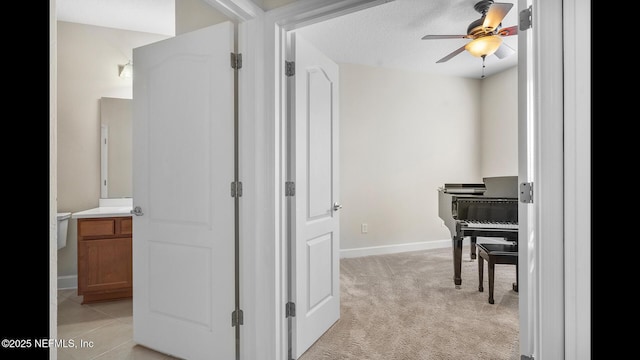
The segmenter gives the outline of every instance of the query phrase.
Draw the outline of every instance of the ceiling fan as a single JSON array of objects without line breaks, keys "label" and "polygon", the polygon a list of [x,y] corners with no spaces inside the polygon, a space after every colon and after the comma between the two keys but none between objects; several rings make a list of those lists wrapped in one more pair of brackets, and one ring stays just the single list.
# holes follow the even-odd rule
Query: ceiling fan
[{"label": "ceiling fan", "polygon": [[502,37],[516,35],[517,33],[517,26],[513,26],[506,28],[502,28],[501,22],[513,6],[511,3],[496,3],[492,0],[482,0],[474,5],[474,9],[482,15],[480,19],[474,21],[468,26],[466,35],[425,35],[421,40],[440,39],[473,39],[469,43],[457,49],[448,55],[437,61],[436,63],[442,63],[447,61],[466,50],[472,55],[483,59],[483,69],[485,57],[493,54],[500,59],[504,58],[515,53],[515,50],[503,42]]}]

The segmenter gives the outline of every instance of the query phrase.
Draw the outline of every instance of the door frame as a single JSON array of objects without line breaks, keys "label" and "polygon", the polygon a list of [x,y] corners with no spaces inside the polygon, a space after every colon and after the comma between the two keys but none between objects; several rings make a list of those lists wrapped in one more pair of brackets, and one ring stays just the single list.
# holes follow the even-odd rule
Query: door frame
[{"label": "door frame", "polygon": [[564,207],[564,328],[565,360],[591,359],[591,333],[592,329],[591,314],[591,205],[591,120],[591,0],[563,0],[562,9],[562,19],[564,63],[563,75],[564,79]]},{"label": "door frame", "polygon": [[526,30],[519,30],[518,98],[519,146],[519,182],[533,182],[533,204],[522,204],[519,208],[525,210],[521,215],[519,261],[522,269],[519,281],[522,290],[519,302],[520,334],[520,355],[543,359],[563,359],[565,354],[564,337],[564,225],[563,96],[563,69],[562,38],[552,34],[562,33],[562,2],[549,3],[539,0],[518,0],[518,11],[533,6],[532,26]]},{"label": "door frame", "polygon": [[[240,106],[240,179],[245,187],[241,205],[241,306],[245,315],[245,324],[241,328],[242,346],[241,355],[243,359],[257,358],[257,354],[278,360],[287,358],[287,321],[284,315],[287,297],[286,230],[288,225],[284,189],[286,178],[286,99],[283,66],[285,58],[285,34],[289,30],[389,1],[385,0],[334,0],[298,1],[265,13],[250,0],[205,0],[210,5],[236,21],[240,26],[238,51],[243,52],[244,66],[239,75],[240,90],[239,101],[254,104],[249,110]],[[536,358],[545,358],[540,354],[562,352],[566,359],[589,358],[590,354],[590,273],[590,190],[590,125],[590,77],[590,41],[584,41],[584,34],[590,34],[590,1],[565,0],[558,6],[537,0],[532,0],[534,11],[533,31],[538,39],[545,41],[545,47],[535,47],[539,68],[554,74],[559,74],[558,78],[547,76],[537,78],[535,101],[541,111],[535,115],[545,124],[539,127],[539,139],[555,139],[554,146],[542,147],[541,161],[537,163],[536,203],[551,207],[560,220],[548,219],[539,223],[539,230],[551,247],[541,246],[542,251],[557,251],[544,261],[544,269],[558,269],[564,274],[561,292],[557,290],[557,276],[546,270],[539,274],[537,285],[538,296],[531,299],[538,315],[533,320],[538,337],[535,352]],[[551,238],[564,240],[561,247],[549,242]],[[547,341],[551,334],[560,336],[560,340]],[[558,132],[563,132],[563,144],[558,144]],[[558,54],[547,53],[548,49],[562,49]],[[576,15],[589,15],[584,21]],[[556,101],[564,95],[564,103]],[[540,271],[539,262],[533,265]],[[559,247],[563,255],[557,257]],[[519,84],[519,90],[527,84]]]},{"label": "door frame", "polygon": [[291,58],[287,44],[287,33],[292,30],[370,7],[389,2],[389,0],[320,0],[312,2],[297,2],[270,11],[265,14],[265,26],[266,30],[273,29],[273,38],[270,31],[265,31],[265,57],[267,69],[273,69],[273,73],[265,75],[266,89],[275,89],[271,93],[265,92],[266,103],[274,106],[271,111],[267,110],[267,116],[274,115],[272,119],[276,132],[276,173],[277,177],[276,183],[275,201],[279,210],[275,219],[278,232],[274,242],[277,253],[276,269],[278,278],[274,286],[276,301],[275,348],[274,359],[289,359],[289,322],[285,315],[285,305],[289,298],[289,260],[288,245],[290,240],[289,231],[293,231],[288,216],[288,201],[284,193],[284,185],[288,178],[288,162],[291,157],[288,146],[292,141],[288,125],[288,112],[289,108],[287,86],[288,79],[284,71],[285,60]]}]

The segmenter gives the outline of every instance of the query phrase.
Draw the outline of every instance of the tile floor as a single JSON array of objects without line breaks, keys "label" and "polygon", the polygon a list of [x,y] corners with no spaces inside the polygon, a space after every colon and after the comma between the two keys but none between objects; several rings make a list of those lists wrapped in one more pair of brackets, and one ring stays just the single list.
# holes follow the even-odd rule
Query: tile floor
[{"label": "tile floor", "polygon": [[[81,305],[82,297],[77,295],[76,289],[58,290],[58,316],[57,339],[74,340],[75,348],[68,348],[58,347],[57,354],[59,360],[79,360],[98,359],[103,360],[110,359],[114,360],[131,359],[139,360],[178,359],[169,355],[157,352],[134,343],[132,339],[133,335],[132,299],[110,301],[100,303]],[[81,340],[85,344],[92,344],[92,346],[81,346]]]}]

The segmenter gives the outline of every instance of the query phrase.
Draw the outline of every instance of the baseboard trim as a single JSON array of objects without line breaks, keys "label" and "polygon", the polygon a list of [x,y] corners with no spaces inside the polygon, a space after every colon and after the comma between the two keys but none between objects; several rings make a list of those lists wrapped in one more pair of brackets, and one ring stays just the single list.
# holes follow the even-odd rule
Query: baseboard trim
[{"label": "baseboard trim", "polygon": [[58,290],[70,289],[74,289],[77,288],[77,275],[70,275],[68,276],[58,276],[57,281],[58,286]]},{"label": "baseboard trim", "polygon": [[377,255],[399,253],[404,252],[424,250],[437,249],[451,247],[452,243],[450,239],[443,240],[439,240],[401,244],[386,245],[349,249],[340,249],[340,258],[350,258]]}]

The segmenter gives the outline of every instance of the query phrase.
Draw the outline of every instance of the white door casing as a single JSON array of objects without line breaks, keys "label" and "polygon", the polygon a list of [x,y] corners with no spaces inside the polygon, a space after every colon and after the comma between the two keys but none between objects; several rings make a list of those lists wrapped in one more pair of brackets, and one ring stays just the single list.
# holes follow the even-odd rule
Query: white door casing
[{"label": "white door casing", "polygon": [[[528,278],[529,286],[533,286],[533,272],[541,270],[541,262],[546,270],[536,284],[545,294],[520,291],[521,319],[531,331],[521,328],[521,354],[532,354],[534,334],[532,329],[552,341],[539,341],[537,347],[538,358],[543,358],[550,350],[549,358],[561,358],[565,336],[567,341],[582,340],[568,349],[567,358],[574,358],[577,348],[588,354],[590,341],[587,334],[575,339],[576,328],[589,318],[589,304],[584,298],[567,296],[569,309],[576,312],[577,319],[570,319],[564,335],[562,329],[563,313],[561,305],[563,294],[558,291],[557,280],[563,277],[563,262],[557,247],[562,245],[561,222],[569,215],[556,212],[562,206],[562,182],[557,181],[564,165],[565,178],[573,179],[578,174],[572,164],[564,164],[561,144],[562,130],[554,126],[562,124],[563,101],[562,94],[564,90],[565,99],[579,95],[575,108],[583,112],[588,111],[590,103],[588,87],[582,86],[589,78],[588,41],[573,42],[582,56],[566,57],[567,41],[563,44],[564,23],[576,24],[588,34],[590,24],[584,11],[589,9],[589,1],[570,0],[561,2],[544,2],[537,0],[518,0],[518,12],[533,3],[534,9],[534,26],[529,31],[538,37],[537,44],[526,50],[519,47],[519,55],[540,62],[534,74],[532,67],[519,74],[519,96],[528,91],[526,110],[519,103],[519,120],[523,120],[523,114],[535,108],[545,110],[535,116],[549,126],[540,126],[537,140],[545,146],[539,150],[538,166],[553,178],[551,182],[526,177],[519,179],[537,181],[534,191],[537,201],[531,207],[542,206],[546,219],[538,222],[538,229],[549,234],[539,233],[552,247],[540,249],[553,255],[535,259],[522,254],[519,261],[528,261],[527,268],[521,263],[520,286],[525,286],[523,279]],[[268,309],[254,314],[264,327],[257,337],[256,347],[262,349],[267,358],[286,359],[287,339],[287,324],[284,318],[284,304],[287,300],[286,291],[287,278],[286,243],[282,228],[286,228],[287,211],[284,205],[284,183],[288,178],[284,169],[286,151],[284,138],[289,137],[282,129],[287,128],[281,105],[285,103],[282,76],[285,32],[298,27],[389,1],[387,0],[319,0],[314,1],[298,1],[265,13],[264,26],[256,29],[249,38],[259,39],[254,43],[264,47],[264,55],[259,54],[254,65],[246,61],[245,66],[254,66],[260,79],[264,73],[264,84],[258,79],[256,86],[242,84],[257,90],[257,112],[251,118],[264,117],[264,121],[256,121],[258,133],[265,133],[264,141],[256,142],[256,177],[262,180],[257,193],[263,203],[257,208],[270,210],[255,213],[256,240],[255,246],[261,254],[274,254],[257,258],[262,264],[256,264],[256,283],[262,286],[256,291],[261,300],[256,304]],[[572,137],[572,144],[582,146],[575,154],[578,158],[578,170],[588,169],[589,131],[589,118],[578,118],[575,128],[568,127],[564,130]],[[577,264],[569,261],[570,271],[581,284],[589,284],[590,274]],[[577,188],[583,196],[568,205],[583,210],[580,201],[588,201],[590,188],[585,181],[579,181]],[[576,245],[584,252],[591,240],[569,228],[568,233],[576,238]],[[569,78],[569,87],[562,87],[563,66],[577,73],[576,78]],[[581,231],[588,231],[590,221],[587,209],[577,221]],[[240,7],[250,0],[215,0],[216,3],[233,3]],[[589,257],[580,252],[578,260],[589,265]],[[520,235],[520,245],[529,244],[528,240]],[[553,306],[539,306],[540,298]],[[584,40],[585,34],[579,34],[579,40]],[[248,219],[242,218],[245,224],[252,223]],[[580,333],[588,333],[587,326]],[[535,248],[526,249],[531,253]]]},{"label": "white door casing", "polygon": [[296,358],[303,354],[325,331],[340,318],[339,251],[340,247],[339,230],[338,131],[338,66],[301,37],[293,33],[290,44],[295,55],[295,88],[292,92],[295,96],[293,153],[292,157],[295,180],[295,195],[291,203],[293,207],[291,224],[295,226],[291,245],[292,293],[296,308],[292,331],[292,357]]},{"label": "white door casing", "polygon": [[[521,355],[530,356],[534,355],[534,340],[535,308],[532,300],[535,295],[536,270],[535,263],[536,236],[535,225],[536,220],[533,204],[525,203],[520,200],[518,208],[519,238],[519,277],[518,281],[519,299],[519,314],[520,328],[519,339]],[[529,84],[526,80],[532,76],[532,66],[533,62],[532,55],[533,33],[529,30],[520,30],[518,36],[518,157],[518,177],[519,183],[534,183],[535,170],[534,163],[535,159],[534,122],[532,102],[533,91],[521,84]],[[528,8],[527,0],[520,0],[518,11]]]},{"label": "white door casing", "polygon": [[[519,232],[518,236],[519,254],[518,262],[519,270],[518,288],[520,331],[519,335],[520,355],[533,356],[534,316],[534,305],[532,299],[534,295],[535,273],[534,269],[536,237],[535,226],[535,215],[532,204],[519,201],[518,210],[518,216]],[[523,81],[527,85],[527,79],[531,73],[532,52],[527,50],[531,49],[532,40],[531,31],[524,31],[520,30],[518,36],[518,164],[518,184],[533,182],[534,178],[535,142],[533,140],[533,120],[531,102],[532,91],[522,87]],[[520,5],[518,10],[526,8],[525,0],[520,0]]]},{"label": "white door casing", "polygon": [[519,182],[533,182],[533,203],[527,204],[521,203],[519,207],[519,285],[520,345],[521,355],[545,359],[560,359],[565,357],[564,290],[564,212],[563,111],[563,48],[562,37],[557,35],[563,32],[563,2],[548,2],[537,0],[518,0],[518,11],[524,11],[532,6],[531,28],[518,30],[518,63],[519,121],[518,125],[519,163]]},{"label": "white door casing", "polygon": [[233,24],[226,22],[134,49],[133,112],[133,187],[134,207],[140,206],[143,216],[133,216],[133,309],[135,342],[162,352],[189,359],[210,359],[213,354],[220,359],[235,359],[235,332],[230,321],[235,299],[234,264],[234,200],[230,195],[229,187],[234,178],[234,71],[230,65],[230,54],[234,48]]}]

